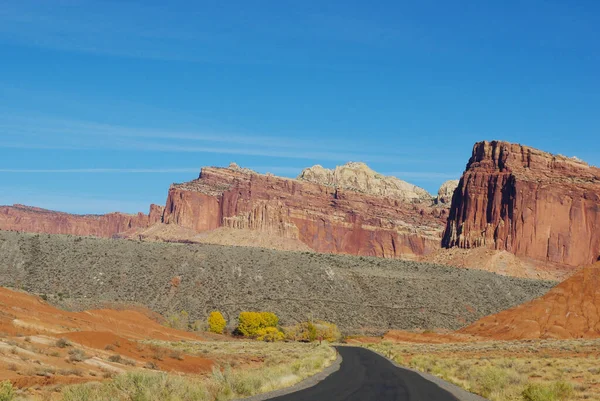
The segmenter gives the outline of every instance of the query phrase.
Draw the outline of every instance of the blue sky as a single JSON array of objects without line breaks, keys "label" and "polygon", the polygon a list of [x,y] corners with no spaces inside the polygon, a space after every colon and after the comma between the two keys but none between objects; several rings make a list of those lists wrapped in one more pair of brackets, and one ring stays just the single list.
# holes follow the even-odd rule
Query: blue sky
[{"label": "blue sky", "polygon": [[350,161],[364,161],[377,171],[397,176],[434,192],[444,180],[460,177],[475,141],[502,139],[600,163],[600,2],[544,0],[512,1],[379,1],[168,1],[2,0],[0,10],[0,204],[22,203],[77,213],[130,212],[147,211],[149,203],[164,204],[169,184],[194,179],[202,165],[226,166],[231,161],[258,171],[293,177],[305,166],[319,164],[330,167]]}]

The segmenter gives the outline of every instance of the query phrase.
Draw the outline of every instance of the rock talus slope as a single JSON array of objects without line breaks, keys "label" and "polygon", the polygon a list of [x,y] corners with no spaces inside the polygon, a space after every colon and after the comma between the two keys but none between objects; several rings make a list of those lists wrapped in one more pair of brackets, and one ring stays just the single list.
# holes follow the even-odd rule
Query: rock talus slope
[{"label": "rock talus slope", "polygon": [[111,237],[116,234],[127,230],[147,227],[160,221],[162,215],[163,207],[152,204],[148,215],[140,213],[134,215],[119,213],[111,213],[103,215],[76,215],[20,205],[0,206],[0,230],[32,232],[55,234],[66,234],[86,236]]},{"label": "rock talus slope", "polygon": [[524,304],[497,314],[485,317],[460,331],[462,333],[502,340],[532,339],[539,338],[556,338],[560,339],[579,338],[600,338],[600,262],[592,266],[583,268],[539,298]]},{"label": "rock talus slope", "polygon": [[397,257],[405,255],[423,255],[438,249],[448,209],[434,206],[434,198],[424,190],[393,177],[383,177],[361,163],[350,163],[330,171],[319,166],[304,170],[297,180],[259,174],[233,165],[228,168],[203,167],[199,179],[185,183],[171,185],[163,218],[164,223],[178,225],[201,232],[223,227],[272,233],[284,238],[298,239],[317,252],[352,254],[385,257]]},{"label": "rock talus slope", "polygon": [[354,332],[372,328],[380,333],[390,328],[413,329],[418,327],[456,329],[485,316],[525,302],[545,293],[555,283],[506,277],[482,271],[455,268],[403,260],[300,252],[287,252],[247,247],[233,247],[199,244],[180,244],[9,232],[0,232],[0,286],[19,287],[32,293],[45,294],[48,300],[64,307],[96,309],[110,303],[142,304],[165,316],[185,310],[190,313],[190,321],[204,320],[212,310],[219,310],[233,323],[240,312],[247,310],[268,310],[277,314],[284,326],[311,318],[327,320]]},{"label": "rock talus slope", "polygon": [[490,249],[505,250],[520,256],[574,267],[592,263],[600,259],[600,175],[600,170],[576,159],[547,153],[525,146],[497,141],[476,143],[471,158],[454,194],[443,242],[444,247],[474,248],[482,246]]}]

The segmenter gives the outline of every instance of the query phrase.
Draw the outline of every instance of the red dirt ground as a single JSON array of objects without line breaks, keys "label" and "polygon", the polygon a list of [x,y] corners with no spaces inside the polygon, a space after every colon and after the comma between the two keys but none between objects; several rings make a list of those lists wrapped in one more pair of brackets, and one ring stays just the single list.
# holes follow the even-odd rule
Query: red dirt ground
[{"label": "red dirt ground", "polygon": [[458,332],[462,334],[468,334],[495,340],[511,340],[547,338],[559,339],[600,338],[600,262],[592,266],[583,268],[569,278],[552,289],[542,297],[508,310],[485,317]]},{"label": "red dirt ground", "polygon": [[[80,312],[68,312],[52,307],[38,297],[0,287],[0,378],[10,380],[17,388],[26,388],[34,391],[43,387],[104,379],[116,373],[146,367],[189,374],[202,374],[212,370],[213,360],[185,354],[137,341],[144,340],[161,340],[172,341],[189,340],[196,341],[203,340],[198,335],[165,327],[138,311],[105,309]],[[76,349],[86,355],[80,361],[70,355]],[[59,338],[67,339],[71,345],[61,347],[56,343]],[[119,355],[124,359],[120,362],[110,362],[109,357]]]},{"label": "red dirt ground", "polygon": [[354,338],[349,342],[362,343],[376,343],[382,341],[437,344],[497,340],[511,340],[600,338],[600,262],[593,265],[582,268],[541,297],[513,308],[485,317],[462,329],[455,332],[445,333],[428,332],[420,333],[391,330],[381,338],[365,337]]}]

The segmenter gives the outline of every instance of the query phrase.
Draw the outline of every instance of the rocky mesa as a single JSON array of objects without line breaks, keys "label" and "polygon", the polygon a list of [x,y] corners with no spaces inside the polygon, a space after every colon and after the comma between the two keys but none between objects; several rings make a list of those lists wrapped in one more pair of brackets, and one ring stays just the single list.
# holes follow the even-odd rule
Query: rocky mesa
[{"label": "rocky mesa", "polygon": [[296,180],[260,174],[233,164],[228,168],[207,167],[202,169],[198,179],[189,182],[171,185],[163,217],[163,222],[202,232],[224,227],[264,232],[286,238],[297,239],[319,252],[352,254],[394,258],[409,255],[422,255],[438,249],[447,214],[447,208],[436,205],[436,199],[422,189],[393,177],[386,177],[375,172],[362,163],[349,163],[331,170],[316,166],[304,170]]},{"label": "rocky mesa", "polygon": [[111,237],[116,234],[127,230],[147,227],[160,221],[162,217],[163,207],[152,204],[148,215],[140,213],[134,215],[119,213],[111,213],[103,215],[77,215],[21,205],[12,206],[0,206],[0,230],[56,234],[67,234],[85,236]]},{"label": "rocky mesa", "polygon": [[497,250],[505,250],[521,257],[573,267],[590,264],[600,259],[600,170],[577,159],[548,153],[525,146],[498,141],[476,143],[465,171],[454,194],[442,246],[467,248],[484,247]]}]

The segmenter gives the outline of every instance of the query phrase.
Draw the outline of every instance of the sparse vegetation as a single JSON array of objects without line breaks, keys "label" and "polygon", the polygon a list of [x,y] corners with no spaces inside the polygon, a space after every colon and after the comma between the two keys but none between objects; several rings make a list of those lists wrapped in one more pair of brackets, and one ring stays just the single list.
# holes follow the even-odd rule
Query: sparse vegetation
[{"label": "sparse vegetation", "polygon": [[208,320],[208,327],[209,331],[218,334],[223,334],[226,327],[227,323],[220,311],[214,311],[209,314]]},{"label": "sparse vegetation", "polygon": [[178,313],[169,315],[167,319],[166,326],[173,328],[180,330],[186,330],[190,329],[189,319],[189,315],[187,311],[183,310]]},{"label": "sparse vegetation", "polygon": [[70,350],[69,351],[69,358],[68,356],[69,361],[74,362],[80,362],[90,358],[89,357],[83,350],[79,349],[72,349]]},{"label": "sparse vegetation", "polygon": [[[201,379],[144,371],[139,371],[118,375],[110,382],[82,384],[66,387],[62,394],[62,401],[98,401],[102,400],[129,401],[158,401],[169,400],[192,401],[222,401],[245,397],[291,385],[320,371],[335,359],[335,351],[327,346],[291,343],[270,344],[257,342],[213,343],[187,343],[167,343],[163,345],[199,352],[200,348],[209,347],[214,350],[231,354],[237,350],[248,349],[250,353],[259,350],[270,358],[258,367],[239,369],[234,369],[229,365],[215,367],[209,377]],[[146,366],[149,370],[154,367]]]},{"label": "sparse vegetation", "polygon": [[382,343],[367,346],[386,355],[398,363],[442,378],[493,401],[542,401],[599,400],[600,370],[597,369],[600,345],[600,340],[547,340],[545,341],[519,341],[440,344]]},{"label": "sparse vegetation", "polygon": [[112,355],[107,359],[111,362],[122,364],[124,365],[135,366],[135,362],[131,360],[124,358],[120,355],[118,354],[114,354],[116,355]]},{"label": "sparse vegetation", "polygon": [[[0,261],[0,271],[5,272],[2,285],[9,287],[23,286],[31,292],[41,294],[63,294],[62,301],[56,296],[49,297],[51,303],[71,309],[96,309],[106,302],[132,302],[151,306],[155,312],[171,317],[170,324],[184,329],[197,320],[206,323],[205,305],[214,305],[226,316],[238,317],[240,310],[253,310],[257,294],[261,295],[261,309],[275,313],[283,326],[305,321],[307,309],[316,317],[326,317],[345,332],[362,334],[361,328],[368,327],[371,334],[379,335],[390,327],[401,329],[424,328],[439,328],[456,329],[479,318],[522,303],[543,294],[556,283],[505,277],[488,272],[464,269],[458,274],[455,268],[428,263],[379,258],[278,251],[252,248],[123,241],[94,238],[83,238],[61,235],[47,235],[36,237],[31,234],[1,231],[3,257]],[[185,279],[175,292],[168,296],[163,288],[183,265]],[[22,260],[24,264],[18,275],[11,263],[15,260]],[[105,285],[98,285],[94,277],[102,271]],[[187,319],[181,315],[181,311],[189,312]],[[469,305],[470,311],[457,305]]]},{"label": "sparse vegetation", "polygon": [[63,348],[71,346],[71,345],[70,341],[64,338],[60,338],[56,341],[55,345],[60,348]]}]

